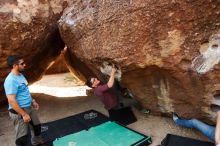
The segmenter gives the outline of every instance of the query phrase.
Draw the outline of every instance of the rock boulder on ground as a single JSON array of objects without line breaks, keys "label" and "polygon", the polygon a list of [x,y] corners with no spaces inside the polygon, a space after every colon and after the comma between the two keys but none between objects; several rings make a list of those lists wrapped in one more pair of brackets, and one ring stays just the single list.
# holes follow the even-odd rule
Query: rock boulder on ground
[{"label": "rock boulder on ground", "polygon": [[[69,4],[73,3],[73,1],[61,0],[52,0],[48,1],[44,0],[36,0],[32,1],[28,0],[1,0],[0,5],[0,63],[0,82],[2,86],[4,80],[4,79],[10,70],[7,66],[6,60],[7,56],[14,54],[19,54],[24,57],[27,67],[26,74],[28,79],[30,83],[39,79],[44,73],[46,69],[53,60],[59,55],[61,50],[64,48],[64,44],[60,36],[57,24],[57,21],[60,17],[62,13],[64,8]],[[1,92],[0,102],[5,96],[1,85],[0,94]]]},{"label": "rock boulder on ground", "polygon": [[151,109],[153,114],[168,114],[174,110],[182,116],[190,118],[191,117],[203,119],[214,119],[215,113],[212,106],[219,103],[218,95],[220,95],[220,72],[219,55],[220,49],[219,45],[220,23],[220,0],[199,0],[195,1],[191,0],[147,0],[100,1],[91,0],[89,1],[79,1],[66,8],[59,22],[60,33],[72,56],[74,56],[89,68],[97,76],[104,80],[104,76],[101,73],[100,68],[104,62],[115,63],[121,71],[122,76],[121,83],[128,88],[145,107]]}]

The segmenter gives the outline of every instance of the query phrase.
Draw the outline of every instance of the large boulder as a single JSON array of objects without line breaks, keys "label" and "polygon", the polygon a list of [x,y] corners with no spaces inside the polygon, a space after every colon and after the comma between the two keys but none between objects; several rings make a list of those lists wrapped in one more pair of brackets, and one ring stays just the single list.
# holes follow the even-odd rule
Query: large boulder
[{"label": "large boulder", "polygon": [[100,68],[104,62],[115,63],[120,68],[122,77],[120,82],[130,90],[143,105],[145,107],[151,109],[153,114],[167,114],[174,111],[185,117],[191,117],[203,119],[214,119],[215,115],[214,111],[219,101],[218,97],[220,89],[220,69],[219,58],[220,46],[219,42],[220,28],[220,0],[166,0],[147,0],[100,1],[92,0],[89,1],[79,1],[66,8],[59,22],[59,27],[61,35],[70,52],[70,54],[90,69],[97,76],[103,79]]},{"label": "large boulder", "polygon": [[7,65],[6,60],[7,56],[14,54],[19,54],[23,56],[26,62],[27,66],[26,74],[28,79],[30,83],[39,79],[44,73],[49,64],[59,55],[61,50],[64,48],[64,44],[60,36],[58,28],[57,21],[60,17],[64,8],[69,4],[72,4],[66,0],[36,0],[32,1],[28,0],[1,0],[0,5],[0,63],[0,85],[1,83],[0,92],[0,101],[5,98],[2,86],[4,79],[10,70]]}]

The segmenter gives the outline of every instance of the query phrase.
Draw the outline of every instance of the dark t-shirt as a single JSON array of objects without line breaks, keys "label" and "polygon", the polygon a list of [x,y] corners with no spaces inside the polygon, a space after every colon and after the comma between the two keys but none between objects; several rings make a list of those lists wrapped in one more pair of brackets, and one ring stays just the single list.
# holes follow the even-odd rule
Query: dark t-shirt
[{"label": "dark t-shirt", "polygon": [[111,93],[109,90],[109,86],[108,88],[107,84],[102,84],[104,85],[100,85],[94,89],[94,92],[95,96],[99,97],[105,106],[106,109],[108,110],[113,108],[117,106],[118,104],[118,102],[117,97],[112,94]]}]

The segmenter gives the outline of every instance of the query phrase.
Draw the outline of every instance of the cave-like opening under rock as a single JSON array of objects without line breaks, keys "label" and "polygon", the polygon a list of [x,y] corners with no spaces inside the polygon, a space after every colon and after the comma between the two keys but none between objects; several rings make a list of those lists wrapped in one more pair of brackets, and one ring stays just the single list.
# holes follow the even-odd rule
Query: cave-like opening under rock
[{"label": "cave-like opening under rock", "polygon": [[30,92],[33,93],[41,93],[56,97],[74,97],[83,96],[87,96],[86,91],[88,88],[88,87],[81,84],[81,82],[79,82],[70,74],[72,73],[59,73],[61,74],[44,75],[41,80],[40,80],[29,86]]},{"label": "cave-like opening under rock", "polygon": [[78,78],[73,74],[75,73],[71,73],[67,66],[65,59],[62,54],[61,55],[57,57],[55,61],[53,61],[45,72],[45,73],[40,80],[35,82],[31,85],[29,87],[31,93],[40,93],[56,97],[70,97],[87,96],[86,91],[88,89],[90,89],[88,87],[84,85],[83,81]]}]

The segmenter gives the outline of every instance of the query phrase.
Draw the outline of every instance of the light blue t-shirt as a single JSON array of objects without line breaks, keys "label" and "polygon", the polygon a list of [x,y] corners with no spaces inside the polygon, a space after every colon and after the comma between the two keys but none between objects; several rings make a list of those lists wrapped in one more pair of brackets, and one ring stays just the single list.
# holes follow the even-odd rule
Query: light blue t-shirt
[{"label": "light blue t-shirt", "polygon": [[[12,74],[14,73],[9,73],[9,74],[6,78],[4,83],[4,87],[6,95],[11,94],[16,94],[16,100],[20,107],[22,108],[26,107],[30,107],[32,103],[32,98],[28,88],[28,83],[24,76],[22,74],[18,75]],[[12,109],[10,103],[8,109]]]}]

